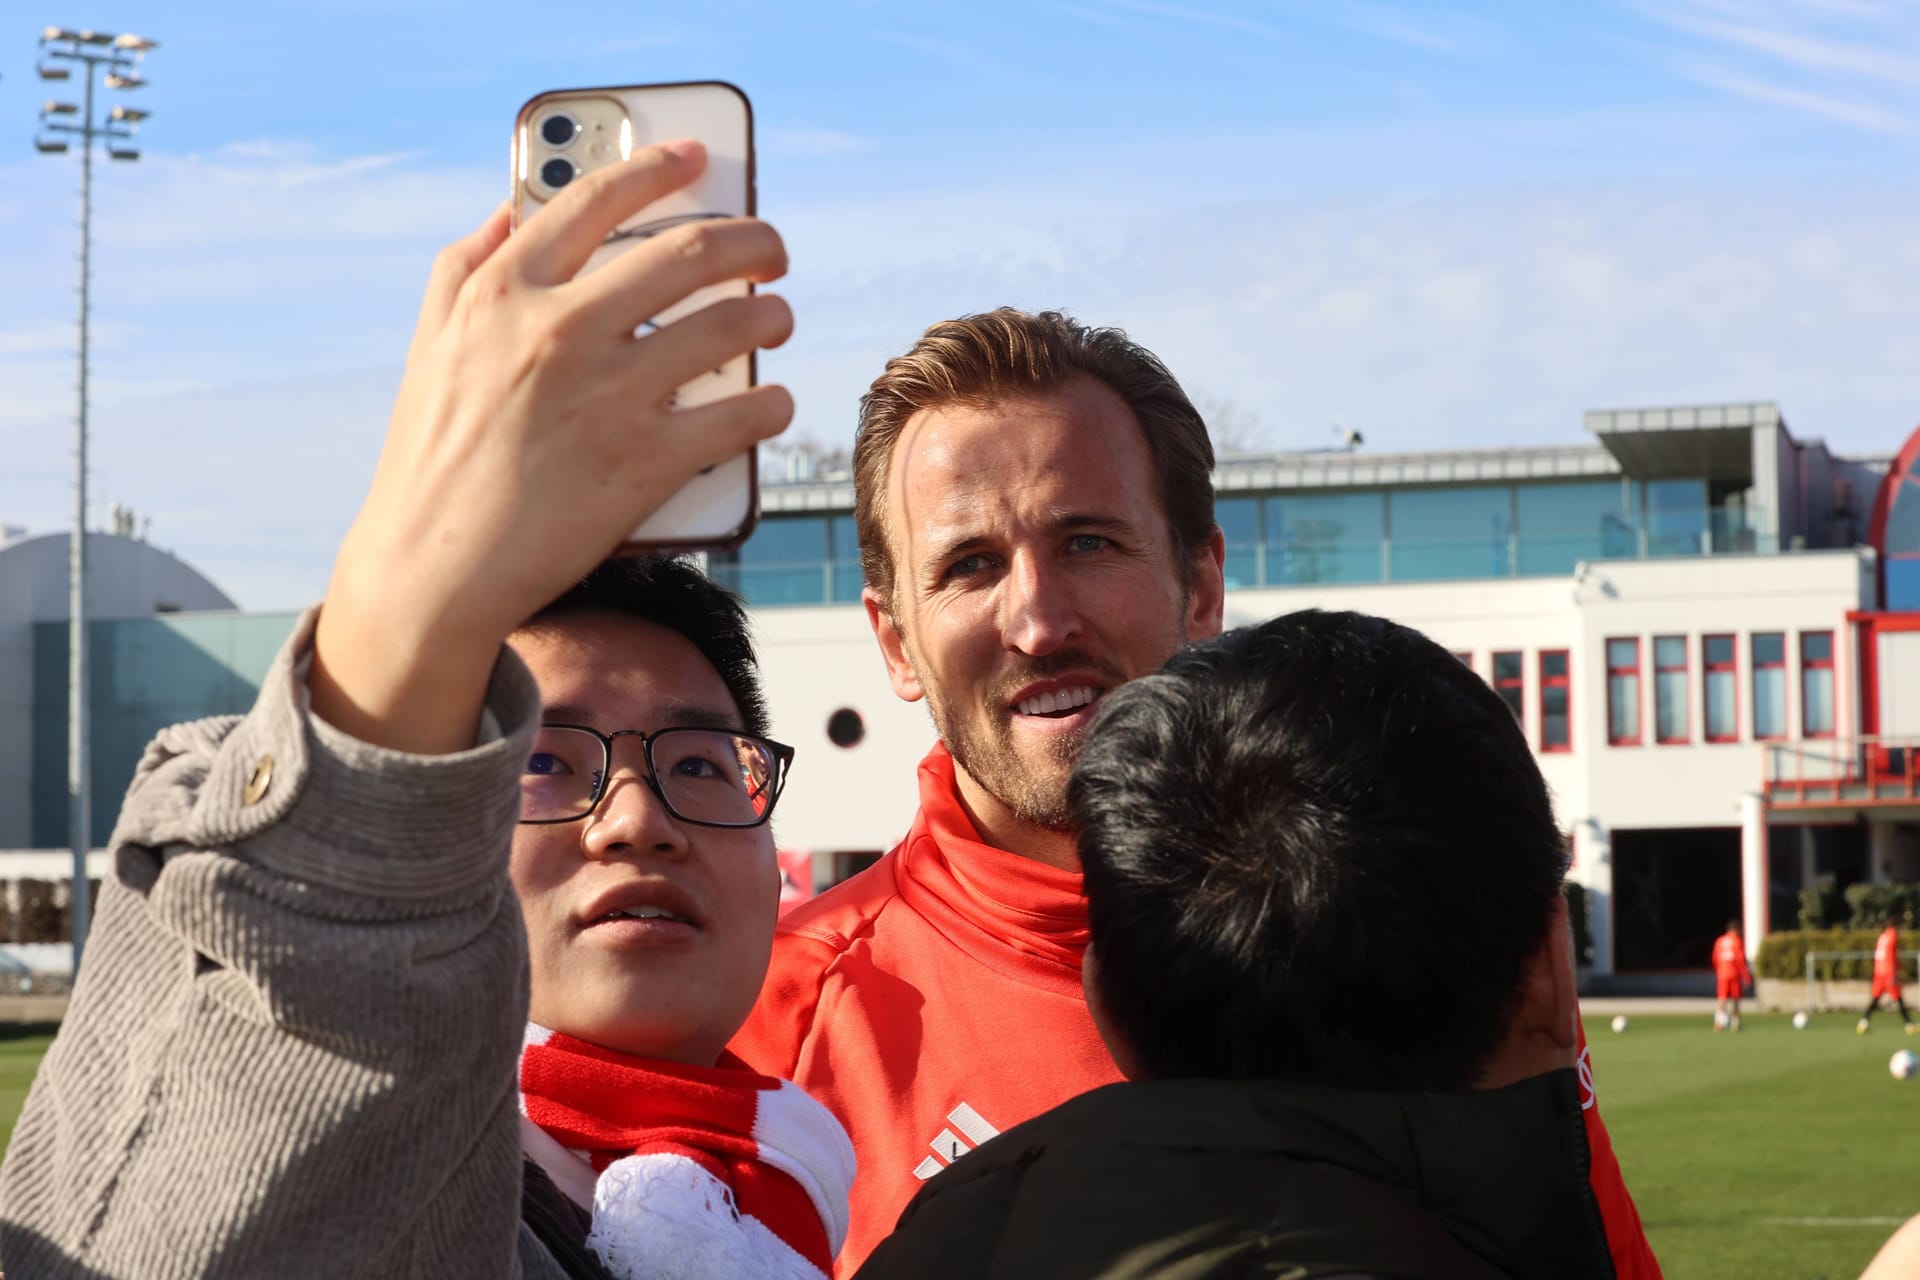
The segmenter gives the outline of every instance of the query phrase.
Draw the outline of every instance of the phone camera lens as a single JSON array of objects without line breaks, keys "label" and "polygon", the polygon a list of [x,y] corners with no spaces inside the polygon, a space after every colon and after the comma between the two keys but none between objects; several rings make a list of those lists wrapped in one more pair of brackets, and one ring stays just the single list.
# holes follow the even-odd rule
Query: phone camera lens
[{"label": "phone camera lens", "polygon": [[570,115],[563,113],[556,113],[545,118],[540,125],[540,136],[547,145],[558,148],[567,146],[573,142],[580,131],[579,123]]},{"label": "phone camera lens", "polygon": [[566,186],[577,176],[577,169],[571,161],[564,158],[557,157],[547,160],[540,168],[540,180],[551,189],[557,190]]}]

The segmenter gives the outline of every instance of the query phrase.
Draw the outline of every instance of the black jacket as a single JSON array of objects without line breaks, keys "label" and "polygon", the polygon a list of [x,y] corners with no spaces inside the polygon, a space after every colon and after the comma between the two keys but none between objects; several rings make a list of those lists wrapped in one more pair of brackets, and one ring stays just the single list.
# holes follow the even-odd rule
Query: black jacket
[{"label": "black jacket", "polygon": [[1362,1092],[1262,1081],[1175,1080],[1115,1085],[1092,1091],[996,1138],[934,1178],[908,1205],[896,1229],[858,1272],[858,1280],[944,1280],[948,1277],[1192,1280],[1242,1276],[1278,1280],[1363,1276],[1410,1280],[1612,1280],[1614,1271],[1589,1178],[1589,1158],[1575,1074],[1569,1069],[1495,1091],[1456,1095]]}]

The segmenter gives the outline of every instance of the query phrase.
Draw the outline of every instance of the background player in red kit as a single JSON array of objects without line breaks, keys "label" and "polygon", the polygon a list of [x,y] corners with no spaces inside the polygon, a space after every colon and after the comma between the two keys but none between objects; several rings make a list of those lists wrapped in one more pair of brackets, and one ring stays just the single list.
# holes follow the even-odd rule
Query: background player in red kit
[{"label": "background player in red kit", "polygon": [[1745,989],[1753,981],[1739,922],[1730,921],[1725,932],[1714,943],[1712,954],[1717,986],[1717,1004],[1714,1023],[1716,1033],[1724,1029],[1739,1032],[1741,1024],[1740,1002]]},{"label": "background player in red kit", "polygon": [[1900,982],[1899,929],[1891,920],[1876,942],[1874,954],[1873,984],[1869,1003],[1857,1025],[1857,1031],[1864,1035],[1870,1028],[1870,1019],[1883,997],[1890,997],[1898,1006],[1907,1034],[1912,1035],[1918,1030],[1905,1003]]}]

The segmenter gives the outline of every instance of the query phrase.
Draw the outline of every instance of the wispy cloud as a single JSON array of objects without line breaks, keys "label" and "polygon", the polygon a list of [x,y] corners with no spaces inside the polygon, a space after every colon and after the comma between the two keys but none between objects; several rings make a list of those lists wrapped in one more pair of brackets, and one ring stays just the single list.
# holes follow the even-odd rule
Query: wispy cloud
[{"label": "wispy cloud", "polygon": [[843,131],[820,128],[769,128],[761,131],[759,145],[764,151],[781,153],[794,157],[815,158],[851,155],[871,151],[875,145],[871,139]]},{"label": "wispy cloud", "polygon": [[[1300,43],[1311,29],[1328,27],[1428,52],[1459,53],[1472,42],[1467,33],[1470,24],[1453,15],[1422,10],[1417,14],[1391,4],[1347,2],[1335,5],[1291,2],[1285,5],[1291,25],[1284,26],[1269,19],[1226,10],[1160,0],[1099,0],[1095,3],[1062,3],[1051,6],[1058,12],[1111,27],[1126,25],[1125,18],[1153,20],[1256,37],[1264,41]],[[1271,6],[1260,11],[1270,16]]]},{"label": "wispy cloud", "polygon": [[0,331],[0,357],[44,354],[73,348],[77,341],[77,333],[73,324],[48,323],[32,327]]},{"label": "wispy cloud", "polygon": [[1624,0],[1628,9],[1669,34],[1690,42],[1690,47],[1656,53],[1674,72],[1691,81],[1749,101],[1765,103],[1863,131],[1885,134],[1911,134],[1920,118],[1920,44],[1912,24],[1883,5],[1844,0]]},{"label": "wispy cloud", "polygon": [[1285,39],[1288,33],[1274,25],[1241,15],[1157,0],[1105,0],[1109,8],[1169,19],[1182,23],[1209,26],[1268,39]]},{"label": "wispy cloud", "polygon": [[1907,87],[1920,87],[1920,57],[1888,52],[1883,48],[1861,43],[1808,36],[1791,31],[1750,24],[1700,19],[1678,11],[1648,10],[1660,21],[1732,46],[1758,52],[1798,68],[1872,78]]},{"label": "wispy cloud", "polygon": [[1914,120],[1895,112],[1814,92],[1768,83],[1715,68],[1702,66],[1685,69],[1684,74],[1700,83],[1746,99],[1783,107],[1839,122],[1860,129],[1891,135],[1908,135],[1916,132]]},{"label": "wispy cloud", "polygon": [[201,168],[204,175],[227,183],[256,183],[284,189],[297,188],[344,180],[423,158],[426,152],[397,152],[323,160],[312,145],[282,140],[265,139],[227,144],[205,160],[188,160]]},{"label": "wispy cloud", "polygon": [[1005,62],[983,52],[973,45],[963,41],[902,31],[873,31],[866,34],[872,40],[914,52],[963,70],[1006,70]]},{"label": "wispy cloud", "polygon": [[682,41],[681,33],[674,31],[614,38],[603,41],[593,46],[594,52],[602,54],[620,54],[652,51],[677,45]]},{"label": "wispy cloud", "polygon": [[1462,36],[1444,31],[1429,23],[1414,21],[1404,10],[1384,5],[1363,4],[1326,6],[1321,12],[1327,20],[1346,26],[1355,31],[1421,50],[1451,54],[1461,52],[1466,45]]}]

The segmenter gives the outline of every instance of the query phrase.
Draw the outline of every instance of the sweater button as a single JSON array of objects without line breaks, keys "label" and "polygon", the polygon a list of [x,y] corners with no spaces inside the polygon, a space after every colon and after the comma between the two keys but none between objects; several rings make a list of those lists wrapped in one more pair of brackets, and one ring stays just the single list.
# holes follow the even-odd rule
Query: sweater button
[{"label": "sweater button", "polygon": [[243,803],[247,806],[252,806],[258,803],[268,791],[272,777],[274,762],[271,755],[263,755],[255,764],[248,777],[243,794]]}]

